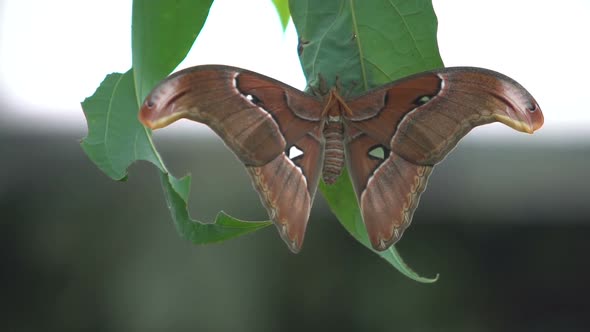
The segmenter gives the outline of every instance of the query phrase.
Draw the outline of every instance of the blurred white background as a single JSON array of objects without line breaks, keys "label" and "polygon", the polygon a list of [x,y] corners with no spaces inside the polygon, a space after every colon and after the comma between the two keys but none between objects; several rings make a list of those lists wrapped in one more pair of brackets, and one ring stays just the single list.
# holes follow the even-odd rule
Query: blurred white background
[{"label": "blurred white background", "polygon": [[[0,0],[0,128],[19,130],[25,128],[48,130],[68,129],[84,134],[86,125],[79,103],[94,92],[107,73],[126,71],[131,66],[130,31],[132,1],[106,0],[95,2],[68,0],[43,1],[33,0]],[[524,0],[471,1],[465,0],[445,1],[435,0],[434,4],[439,23],[438,33],[440,52],[446,66],[468,65],[485,67],[505,73],[523,84],[537,99],[545,115],[545,126],[533,141],[542,140],[547,143],[558,141],[589,141],[590,109],[586,100],[590,68],[586,63],[590,56],[587,34],[590,30],[590,0],[566,0],[559,2]],[[297,38],[292,23],[284,34],[270,0],[215,0],[207,22],[192,51],[180,67],[209,63],[227,64],[251,69],[273,77],[299,88],[304,88],[305,82],[296,53]],[[480,128],[467,138],[473,140],[491,138],[527,139],[501,125]]]}]

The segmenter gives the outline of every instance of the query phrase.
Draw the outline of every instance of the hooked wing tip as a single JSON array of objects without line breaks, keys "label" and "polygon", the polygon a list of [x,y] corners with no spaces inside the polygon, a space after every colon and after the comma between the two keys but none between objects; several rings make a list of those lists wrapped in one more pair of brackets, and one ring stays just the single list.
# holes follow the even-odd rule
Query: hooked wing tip
[{"label": "hooked wing tip", "polygon": [[153,130],[165,127],[169,125],[178,120],[187,116],[187,111],[179,111],[174,109],[158,107],[158,104],[154,103],[150,101],[150,97],[148,97],[142,106],[139,112],[138,117],[139,121],[145,126]]},{"label": "hooked wing tip", "polygon": [[514,129],[524,133],[533,134],[537,130],[543,126],[544,120],[542,113],[540,111],[535,114],[525,119],[515,119],[506,115],[502,114],[494,114],[494,118],[498,121]]},{"label": "hooked wing tip", "polygon": [[142,106],[138,115],[138,118],[141,123],[145,126],[151,129],[155,129],[150,115],[151,114],[151,110],[146,101]]},{"label": "hooked wing tip", "polygon": [[531,113],[532,130],[533,132],[539,129],[543,126],[544,122],[544,117],[542,112],[539,106],[535,101],[533,105],[529,110],[530,115]]}]

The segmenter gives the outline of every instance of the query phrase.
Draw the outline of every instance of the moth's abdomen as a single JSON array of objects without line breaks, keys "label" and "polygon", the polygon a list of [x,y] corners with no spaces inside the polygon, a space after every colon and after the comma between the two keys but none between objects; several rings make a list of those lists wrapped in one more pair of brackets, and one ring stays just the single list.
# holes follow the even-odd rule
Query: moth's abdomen
[{"label": "moth's abdomen", "polygon": [[333,184],[341,174],[344,163],[343,127],[342,122],[338,121],[332,122],[328,121],[325,126],[323,132],[325,140],[324,161],[322,173],[323,173],[323,179],[326,184]]}]

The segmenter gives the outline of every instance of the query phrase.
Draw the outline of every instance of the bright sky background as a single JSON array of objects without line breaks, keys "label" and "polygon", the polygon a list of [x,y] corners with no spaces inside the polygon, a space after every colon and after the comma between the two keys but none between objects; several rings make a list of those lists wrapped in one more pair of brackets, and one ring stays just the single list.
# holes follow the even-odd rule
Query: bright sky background
[{"label": "bright sky background", "polygon": [[[130,34],[132,0],[81,1],[77,0],[0,0],[0,128],[57,130],[64,128],[85,133],[86,124],[79,102],[92,94],[107,73],[126,71],[131,65]],[[434,4],[439,23],[438,39],[441,54],[446,66],[466,65],[486,67],[507,74],[521,83],[535,96],[545,115],[545,127],[536,135],[551,140],[556,137],[568,140],[590,139],[590,107],[587,99],[590,86],[590,39],[590,0],[563,0],[559,2],[539,0],[435,0]],[[270,0],[215,0],[205,27],[188,57],[179,67],[210,63],[233,65],[257,71],[302,89],[305,85],[296,52],[297,39],[292,23],[284,35]],[[513,135],[500,126],[487,126],[474,132],[481,137]],[[19,110],[18,114],[6,111],[6,105],[19,105],[8,109]]]}]

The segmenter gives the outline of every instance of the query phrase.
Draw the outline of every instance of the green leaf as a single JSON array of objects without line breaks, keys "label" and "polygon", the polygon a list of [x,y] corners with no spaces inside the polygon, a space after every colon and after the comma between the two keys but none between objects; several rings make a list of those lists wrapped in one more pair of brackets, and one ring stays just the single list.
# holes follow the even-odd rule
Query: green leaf
[{"label": "green leaf", "polygon": [[212,0],[180,0],[176,1],[158,0],[134,0],[132,19],[132,44],[134,80],[128,92],[137,96],[127,110],[133,113],[133,124],[123,125],[123,130],[137,126],[141,127],[152,149],[153,155],[150,160],[160,168],[161,181],[167,203],[174,222],[181,236],[197,244],[217,242],[251,232],[269,225],[269,222],[250,222],[238,220],[223,213],[218,214],[214,223],[205,223],[189,218],[188,207],[190,177],[185,177],[179,180],[168,173],[151,140],[151,132],[143,127],[137,119],[137,112],[142,101],[153,87],[173,70],[186,56],[206,20]]},{"label": "green leaf", "polygon": [[151,89],[174,69],[186,56],[204,24],[213,0],[134,0],[132,18],[132,42],[133,56],[132,56],[138,100],[143,101]]},{"label": "green leaf", "polygon": [[[336,85],[337,79],[344,93],[358,94],[407,75],[444,66],[438,52],[436,36],[437,23],[431,1],[427,0],[407,1],[400,0],[330,1],[311,1],[295,0],[290,2],[291,15],[300,38],[300,59],[308,84],[308,89],[318,89],[323,78],[329,87]],[[343,174],[335,185],[327,186],[322,184],[320,189],[343,226],[360,242],[367,247],[371,248],[353,189],[347,174]],[[404,263],[394,247],[386,251],[378,254],[407,276],[421,282],[432,282],[437,280],[420,277]]]},{"label": "green leaf", "polygon": [[93,96],[85,99],[82,105],[87,121],[89,133],[87,137],[83,139],[81,146],[90,159],[104,172],[110,177],[116,180],[123,180],[127,175],[127,168],[134,162],[138,160],[145,160],[151,162],[163,171],[165,170],[156,152],[146,129],[139,122],[137,118],[137,106],[132,71],[130,70],[124,74],[114,73],[107,76],[96,91]]},{"label": "green leaf", "polygon": [[289,21],[290,16],[289,5],[289,1],[287,0],[272,0],[273,3],[279,16],[283,30],[283,32],[286,28]]},{"label": "green leaf", "polygon": [[183,237],[196,244],[202,244],[218,242],[249,233],[268,226],[272,224],[271,222],[254,222],[237,220],[221,211],[217,216],[215,224],[203,224],[190,219],[187,210],[187,202],[190,189],[190,177],[185,177],[181,179],[177,179],[167,174],[161,173],[161,180],[165,195],[166,201],[172,215],[175,224],[178,231]]},{"label": "green leaf", "polygon": [[87,98],[82,104],[88,123],[89,135],[82,141],[81,146],[88,156],[102,171],[115,180],[125,179],[127,175],[127,168],[134,162],[138,160],[147,160],[159,168],[166,200],[174,221],[181,236],[195,243],[201,244],[217,242],[245,234],[270,225],[270,222],[246,222],[234,219],[223,213],[219,214],[214,223],[205,224],[195,220],[190,219],[187,208],[190,183],[189,176],[179,180],[168,174],[164,165],[154,147],[149,131],[140,124],[137,118],[138,106],[132,72],[128,71],[124,74],[116,73],[108,75],[92,97]]},{"label": "green leaf", "polygon": [[302,52],[300,59],[309,87],[318,87],[320,74],[330,86],[334,86],[337,77],[345,90],[352,87],[354,92],[359,93],[411,74],[444,66],[438,52],[436,36],[437,20],[430,0],[405,1],[401,0],[329,1],[308,1],[296,0],[290,2],[293,20],[301,41]]}]

